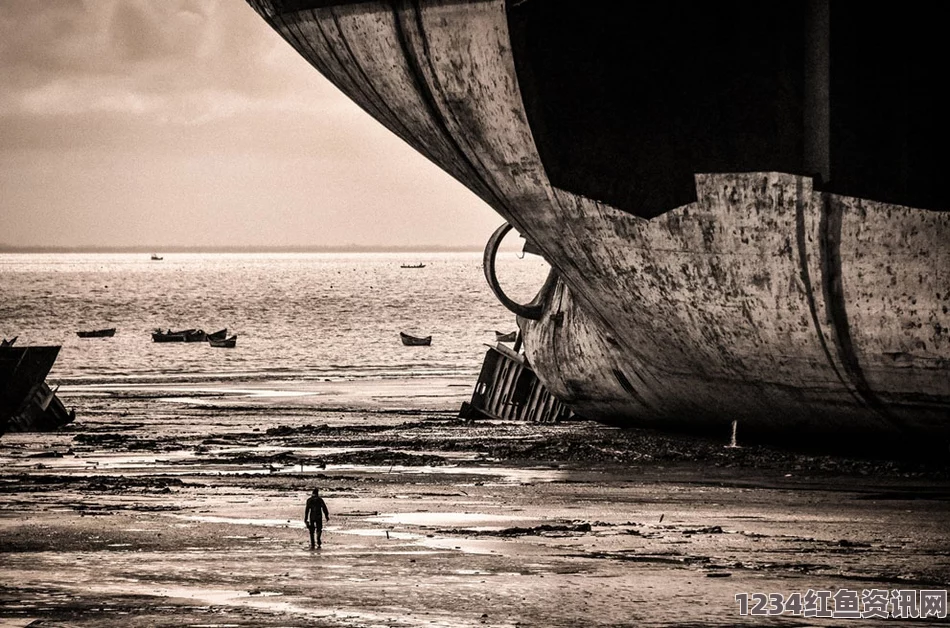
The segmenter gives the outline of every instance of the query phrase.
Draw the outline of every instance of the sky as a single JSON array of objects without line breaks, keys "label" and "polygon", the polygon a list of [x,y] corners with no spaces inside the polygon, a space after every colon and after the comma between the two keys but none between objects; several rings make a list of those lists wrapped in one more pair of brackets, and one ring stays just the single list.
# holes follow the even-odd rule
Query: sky
[{"label": "sky", "polygon": [[27,247],[310,247],[355,245],[366,247],[481,247],[502,219],[472,193],[397,138],[339,92],[284,42],[243,0],[0,0],[0,245]]}]

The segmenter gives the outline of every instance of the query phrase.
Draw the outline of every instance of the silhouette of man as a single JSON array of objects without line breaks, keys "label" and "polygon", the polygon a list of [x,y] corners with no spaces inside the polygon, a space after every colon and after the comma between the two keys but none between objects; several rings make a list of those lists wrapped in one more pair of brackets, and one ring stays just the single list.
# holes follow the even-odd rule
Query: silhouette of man
[{"label": "silhouette of man", "polygon": [[311,497],[306,501],[305,516],[304,521],[309,530],[310,538],[310,548],[314,550],[315,544],[315,531],[316,533],[316,547],[321,547],[322,543],[322,532],[323,516],[329,521],[329,513],[325,502],[319,495],[319,489],[314,489]]}]

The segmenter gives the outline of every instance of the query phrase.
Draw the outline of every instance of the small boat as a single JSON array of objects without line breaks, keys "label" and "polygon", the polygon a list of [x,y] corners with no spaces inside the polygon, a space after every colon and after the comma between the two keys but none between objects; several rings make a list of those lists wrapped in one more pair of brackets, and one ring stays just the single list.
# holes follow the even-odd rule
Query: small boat
[{"label": "small boat", "polygon": [[[184,342],[203,342],[208,339],[208,335],[203,330],[199,329],[193,329],[185,332],[184,337]],[[225,334],[226,336],[226,329]]]},{"label": "small boat", "polygon": [[99,338],[110,337],[115,336],[116,328],[107,328],[109,329],[104,329],[88,331],[76,331],[77,335],[81,338]]},{"label": "small boat", "polygon": [[223,340],[227,338],[227,328],[225,328],[213,333],[206,334],[206,339],[210,341],[211,340]]},{"label": "small boat", "polygon": [[404,264],[400,266],[400,268],[407,269],[419,269],[424,268],[427,266],[425,264],[421,263],[419,264],[412,265],[406,264]]},{"label": "small boat", "polygon": [[0,342],[0,347],[12,347],[13,345],[16,341],[18,337],[19,336],[15,336],[10,339],[3,338]]},{"label": "small boat", "polygon": [[198,330],[193,329],[178,331],[172,331],[170,328],[166,333],[159,328],[152,332],[152,336],[153,342],[185,342],[188,335],[197,332]]},{"label": "small boat", "polygon": [[150,259],[154,261],[159,261],[163,260],[163,257],[153,253]]},{"label": "small boat", "polygon": [[503,333],[496,330],[495,333],[495,337],[497,342],[515,342],[517,338],[517,330],[509,333]]},{"label": "small boat", "polygon": [[420,337],[416,337],[400,332],[400,337],[403,344],[407,346],[427,346],[431,345],[432,336]]},{"label": "small boat", "polygon": [[237,335],[232,335],[231,337],[225,338],[214,338],[208,337],[208,341],[211,347],[226,348],[234,348],[236,344]]}]

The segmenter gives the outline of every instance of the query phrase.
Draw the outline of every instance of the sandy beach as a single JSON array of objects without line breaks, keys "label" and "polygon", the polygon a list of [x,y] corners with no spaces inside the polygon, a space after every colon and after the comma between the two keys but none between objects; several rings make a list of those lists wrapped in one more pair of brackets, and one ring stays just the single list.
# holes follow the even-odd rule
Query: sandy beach
[{"label": "sandy beach", "polygon": [[[791,453],[757,447],[728,448],[721,442],[618,430],[587,423],[540,425],[492,422],[467,425],[455,418],[456,405],[471,392],[464,378],[211,387],[81,386],[61,392],[80,417],[75,425],[57,434],[7,434],[0,439],[2,505],[0,521],[0,626],[580,626],[835,625],[839,618],[740,615],[736,594],[855,590],[946,590],[950,577],[950,477],[947,468],[918,462],[868,461]],[[311,552],[303,519],[304,501],[319,486],[330,510],[322,549]],[[849,625],[879,625],[883,618],[849,619]],[[932,616],[912,623],[946,623]]]}]

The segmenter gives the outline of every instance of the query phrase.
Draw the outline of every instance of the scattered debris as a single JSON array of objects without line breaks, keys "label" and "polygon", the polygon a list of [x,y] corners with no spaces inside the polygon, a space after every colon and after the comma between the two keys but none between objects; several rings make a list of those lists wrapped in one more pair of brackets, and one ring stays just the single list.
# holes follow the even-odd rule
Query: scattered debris
[{"label": "scattered debris", "polygon": [[75,420],[75,410],[69,412],[45,380],[60,351],[61,346],[36,346],[14,347],[11,343],[0,347],[0,434],[7,432],[55,431]]},{"label": "scattered debris", "polygon": [[488,349],[470,402],[463,402],[458,416],[470,423],[480,419],[508,419],[533,422],[555,422],[569,418],[573,415],[569,407],[551,395],[537,377],[523,356],[502,344]]}]

